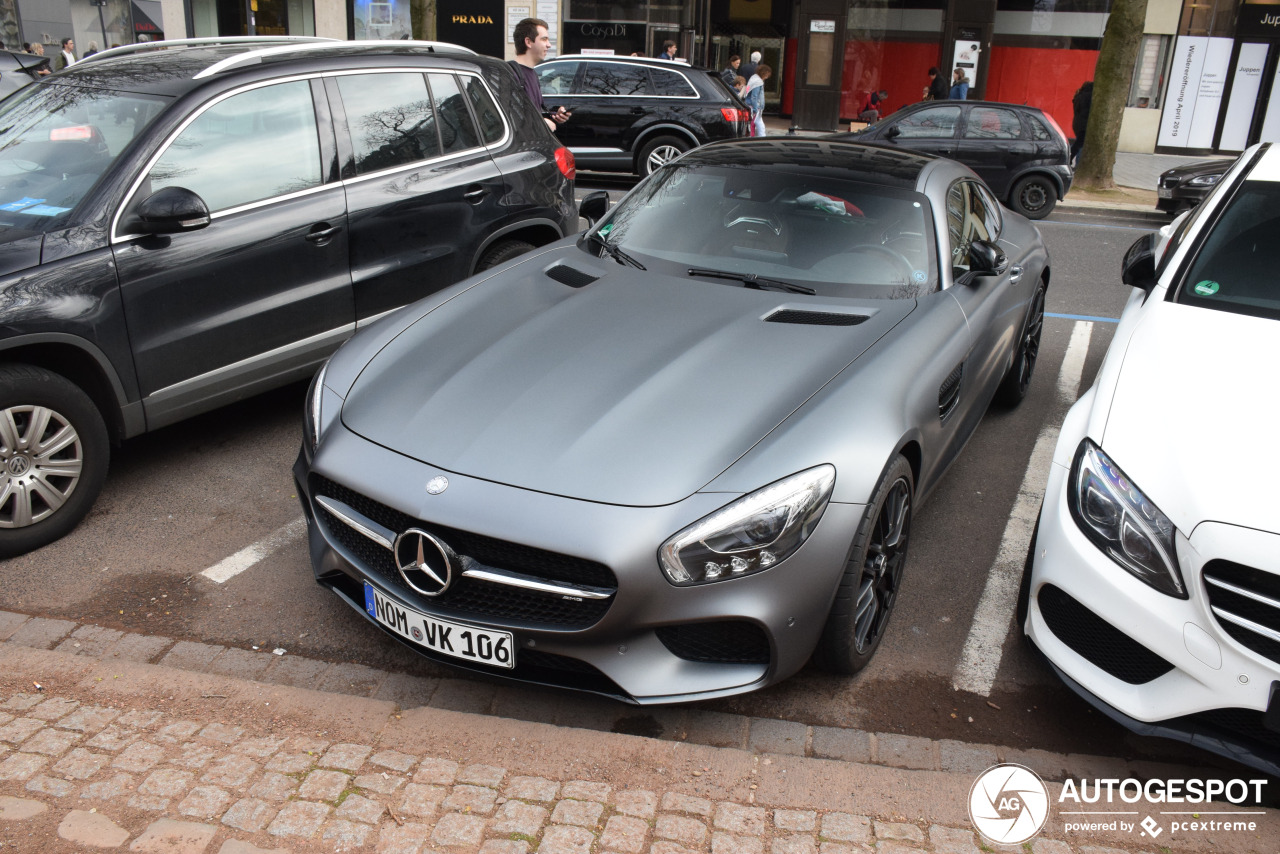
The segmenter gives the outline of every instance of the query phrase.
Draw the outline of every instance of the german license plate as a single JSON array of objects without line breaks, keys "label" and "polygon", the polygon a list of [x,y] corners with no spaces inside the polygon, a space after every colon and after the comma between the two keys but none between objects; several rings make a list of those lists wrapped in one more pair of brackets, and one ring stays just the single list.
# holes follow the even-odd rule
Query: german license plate
[{"label": "german license plate", "polygon": [[1158,198],[1172,198],[1172,189],[1164,187],[1158,187]]},{"label": "german license plate", "polygon": [[479,629],[472,626],[441,620],[405,607],[385,597],[374,587],[365,582],[365,606],[367,613],[379,623],[409,641],[438,653],[477,663],[510,669],[514,667],[514,646],[512,633]]}]

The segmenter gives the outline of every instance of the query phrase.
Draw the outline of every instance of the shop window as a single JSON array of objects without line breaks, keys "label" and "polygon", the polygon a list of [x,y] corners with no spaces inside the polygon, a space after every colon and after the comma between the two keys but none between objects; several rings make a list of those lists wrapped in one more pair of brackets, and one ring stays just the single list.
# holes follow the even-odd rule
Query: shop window
[{"label": "shop window", "polygon": [[1161,94],[1173,40],[1170,35],[1145,35],[1139,49],[1132,78],[1127,107],[1159,109],[1161,105]]}]

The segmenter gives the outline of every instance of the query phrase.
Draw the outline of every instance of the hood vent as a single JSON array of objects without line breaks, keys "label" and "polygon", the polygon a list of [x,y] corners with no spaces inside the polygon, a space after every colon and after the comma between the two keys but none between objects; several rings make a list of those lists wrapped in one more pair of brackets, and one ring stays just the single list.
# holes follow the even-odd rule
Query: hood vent
[{"label": "hood vent", "polygon": [[547,276],[559,282],[574,288],[580,288],[590,284],[599,278],[567,265],[561,264],[546,271]]},{"label": "hood vent", "polygon": [[826,326],[852,326],[860,324],[866,321],[868,316],[835,312],[819,312],[789,309],[781,309],[765,318],[765,322]]}]

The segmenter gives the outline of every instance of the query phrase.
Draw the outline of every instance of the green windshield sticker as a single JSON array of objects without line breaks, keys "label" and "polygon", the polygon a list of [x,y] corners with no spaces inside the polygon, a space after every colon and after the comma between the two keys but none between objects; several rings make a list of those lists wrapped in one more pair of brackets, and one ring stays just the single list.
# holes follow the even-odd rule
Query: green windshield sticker
[{"label": "green windshield sticker", "polygon": [[1196,284],[1193,289],[1195,294],[1202,296],[1211,296],[1217,293],[1220,287],[1219,283],[1211,280],[1205,280]]},{"label": "green windshield sticker", "polygon": [[598,230],[598,234],[600,237],[604,237],[608,235],[613,229],[613,223],[607,223]]}]

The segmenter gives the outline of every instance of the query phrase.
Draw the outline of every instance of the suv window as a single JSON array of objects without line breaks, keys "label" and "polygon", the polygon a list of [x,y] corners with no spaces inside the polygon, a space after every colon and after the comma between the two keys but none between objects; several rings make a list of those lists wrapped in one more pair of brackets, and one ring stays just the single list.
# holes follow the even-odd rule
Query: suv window
[{"label": "suv window", "polygon": [[497,107],[487,89],[477,76],[464,76],[462,80],[480,128],[485,144],[493,144],[503,137],[503,123]]},{"label": "suv window", "polygon": [[654,69],[649,69],[651,83],[655,94],[660,96],[675,97],[697,97],[697,93],[683,75],[678,72],[665,69]]},{"label": "suv window", "polygon": [[168,186],[181,186],[196,192],[213,212],[315,187],[322,183],[319,143],[310,85],[306,80],[261,87],[236,94],[204,110],[168,147],[148,175],[151,193]]},{"label": "suv window", "polygon": [[424,76],[419,73],[341,75],[336,81],[347,117],[358,175],[405,165],[439,155],[441,151],[433,109]]},{"label": "suv window", "polygon": [[954,136],[956,126],[959,122],[961,109],[959,106],[939,106],[919,110],[899,120],[895,125],[903,138],[949,138]]},{"label": "suv window", "polygon": [[544,96],[553,95],[567,95],[572,93],[574,80],[579,66],[579,62],[569,61],[544,64],[536,69],[540,82],[540,87]]},{"label": "suv window", "polygon": [[988,107],[973,107],[969,113],[963,136],[968,139],[1018,139],[1022,134],[1022,128],[1016,113],[1007,109]]},{"label": "suv window", "polygon": [[480,146],[480,139],[467,106],[456,79],[452,75],[433,73],[428,75],[440,122],[440,131],[445,152],[450,153]]},{"label": "suv window", "polygon": [[642,96],[648,94],[648,74],[645,66],[615,63],[587,62],[581,83],[577,94],[588,95],[615,95]]},{"label": "suv window", "polygon": [[0,227],[11,226],[42,231],[65,218],[112,163],[117,155],[167,106],[167,98],[45,83],[25,89],[5,100],[0,110]]}]

